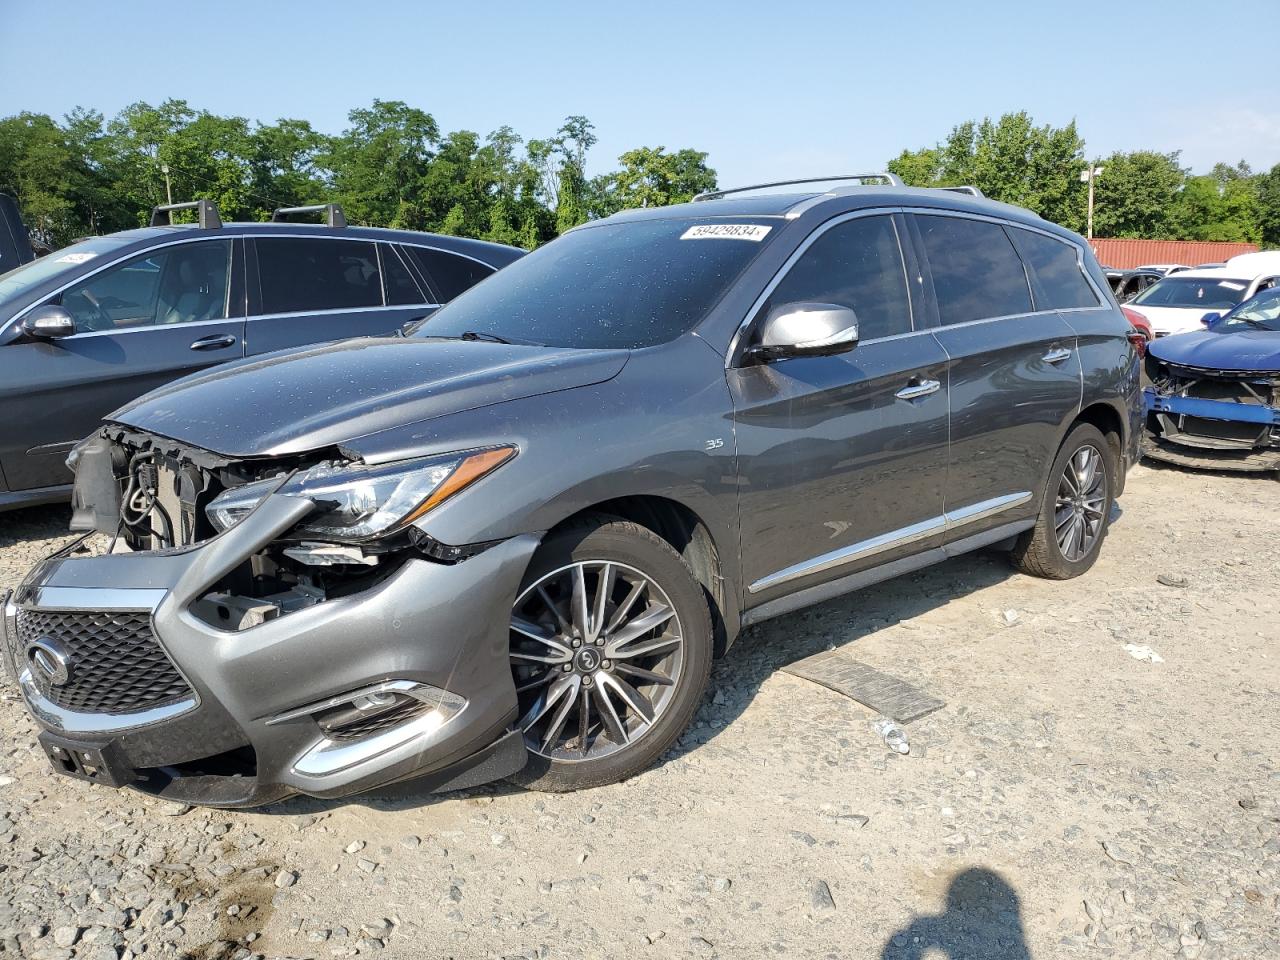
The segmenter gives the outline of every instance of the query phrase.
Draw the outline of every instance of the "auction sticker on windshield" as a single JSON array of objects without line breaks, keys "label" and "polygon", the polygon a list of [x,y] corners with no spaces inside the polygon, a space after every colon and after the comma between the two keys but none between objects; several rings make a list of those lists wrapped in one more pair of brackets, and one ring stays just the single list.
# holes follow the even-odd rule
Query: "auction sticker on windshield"
[{"label": "auction sticker on windshield", "polygon": [[771,231],[772,227],[753,224],[705,224],[690,227],[681,236],[681,240],[700,239],[734,239],[760,242]]},{"label": "auction sticker on windshield", "polygon": [[75,253],[66,254],[57,258],[55,262],[78,264],[86,262],[96,257],[97,253],[87,252]]}]

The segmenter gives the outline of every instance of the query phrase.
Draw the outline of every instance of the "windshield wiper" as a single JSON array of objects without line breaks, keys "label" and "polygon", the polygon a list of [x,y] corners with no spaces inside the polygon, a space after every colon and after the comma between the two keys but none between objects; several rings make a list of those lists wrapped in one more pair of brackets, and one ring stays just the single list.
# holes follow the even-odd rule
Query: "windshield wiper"
[{"label": "windshield wiper", "polygon": [[512,341],[495,334],[486,332],[466,331],[457,338],[466,341],[483,341],[510,345]]}]

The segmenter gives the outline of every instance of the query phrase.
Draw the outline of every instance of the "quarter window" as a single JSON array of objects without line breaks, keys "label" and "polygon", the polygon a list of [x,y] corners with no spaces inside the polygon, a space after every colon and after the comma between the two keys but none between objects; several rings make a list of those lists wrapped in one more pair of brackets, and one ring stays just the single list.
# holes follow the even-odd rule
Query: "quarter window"
[{"label": "quarter window", "polygon": [[231,240],[218,240],[175,245],[135,257],[95,275],[63,292],[60,303],[74,318],[78,332],[106,331],[152,325],[194,322],[226,318],[230,274]]},{"label": "quarter window", "polygon": [[927,256],[941,322],[946,325],[996,317],[1027,313],[1032,310],[1029,288],[1022,262],[1003,228],[996,223],[955,217],[917,215],[917,222]]},{"label": "quarter window", "polygon": [[868,340],[908,332],[911,328],[910,308],[904,268],[896,230],[890,216],[872,216],[853,219],[833,227],[822,234],[806,249],[771,294],[763,309],[763,316],[775,307],[794,302],[831,303],[852,308],[858,316],[860,340]]},{"label": "quarter window", "polygon": [[383,299],[375,244],[370,242],[315,238],[265,238],[256,239],[256,244],[263,314],[360,308],[382,305]]},{"label": "quarter window", "polygon": [[[1042,308],[1063,309],[1098,306],[1099,302],[1081,270],[1076,249],[1073,245],[1032,231],[1011,228],[1010,233],[1015,240],[1024,260],[1035,273],[1040,290],[1048,302],[1036,305]],[[1130,294],[1140,291],[1148,281],[1141,275],[1130,280],[1135,285]]]},{"label": "quarter window", "polygon": [[405,246],[405,250],[414,260],[438,293],[442,302],[447,302],[492,274],[493,268],[474,260],[430,248]]}]

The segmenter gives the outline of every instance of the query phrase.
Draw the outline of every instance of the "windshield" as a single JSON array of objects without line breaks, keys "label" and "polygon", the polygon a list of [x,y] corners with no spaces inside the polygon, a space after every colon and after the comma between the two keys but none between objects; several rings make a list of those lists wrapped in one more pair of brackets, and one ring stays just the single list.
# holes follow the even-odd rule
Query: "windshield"
[{"label": "windshield", "polygon": [[59,274],[124,245],[128,241],[112,237],[94,237],[54,252],[44,257],[29,262],[0,275],[0,301],[19,295]]},{"label": "windshield", "polygon": [[1217,329],[1233,328],[1237,330],[1244,327],[1276,331],[1280,331],[1280,288],[1273,288],[1257,295],[1229,314],[1217,325]]},{"label": "windshield", "polygon": [[496,273],[439,310],[413,336],[458,336],[469,333],[553,346],[581,348],[640,348],[670,341],[697,325],[746,266],[776,233],[776,227],[758,218],[740,218],[731,223],[703,218],[681,218],[595,225],[570,232]]},{"label": "windshield", "polygon": [[1155,307],[1195,308],[1207,311],[1229,309],[1240,303],[1248,286],[1247,282],[1239,279],[1200,277],[1183,277],[1174,275],[1159,281],[1128,302],[1133,306],[1144,305]]}]

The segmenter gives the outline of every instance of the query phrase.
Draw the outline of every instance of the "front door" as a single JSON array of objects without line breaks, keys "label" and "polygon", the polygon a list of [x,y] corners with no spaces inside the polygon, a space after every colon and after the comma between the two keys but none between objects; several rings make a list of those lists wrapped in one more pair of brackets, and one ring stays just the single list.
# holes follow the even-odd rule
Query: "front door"
[{"label": "front door", "polygon": [[0,407],[5,413],[5,429],[0,432],[0,461],[11,491],[69,484],[73,478],[63,462],[72,446],[93,431],[107,414],[156,387],[206,366],[242,356],[243,306],[234,293],[233,240],[221,239],[169,245],[106,268],[73,285],[49,302],[59,302],[75,318],[77,334],[57,340],[18,339],[0,347]]},{"label": "front door", "polygon": [[802,248],[754,318],[756,326],[772,308],[791,302],[826,302],[852,307],[859,319],[859,343],[852,351],[838,356],[798,358],[731,368],[727,374],[735,409],[742,558],[748,607],[926,549],[941,541],[947,434],[946,355],[927,330],[915,330],[897,217],[881,214],[843,219],[823,227]]}]

